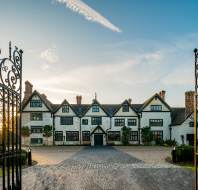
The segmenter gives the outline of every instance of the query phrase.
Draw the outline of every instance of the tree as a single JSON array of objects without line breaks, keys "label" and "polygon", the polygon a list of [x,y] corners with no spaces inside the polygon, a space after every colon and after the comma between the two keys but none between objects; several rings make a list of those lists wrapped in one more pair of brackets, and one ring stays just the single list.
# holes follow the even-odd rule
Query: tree
[{"label": "tree", "polygon": [[48,144],[48,138],[52,136],[52,126],[48,125],[45,125],[43,129],[43,136],[47,138],[47,146]]},{"label": "tree", "polygon": [[22,126],[21,131],[21,135],[24,137],[29,137],[30,135],[30,131],[28,126]]},{"label": "tree", "polygon": [[123,145],[128,145],[129,144],[130,134],[131,129],[125,126],[122,128],[122,141]]},{"label": "tree", "polygon": [[28,126],[22,126],[21,130],[21,134],[24,140],[23,142],[22,140],[23,144],[30,144],[26,142],[26,138],[30,136],[30,131]]},{"label": "tree", "polygon": [[147,127],[142,128],[141,134],[142,136],[142,140],[144,144],[148,145],[152,142],[150,141],[153,141],[153,135],[150,127],[146,126]]}]

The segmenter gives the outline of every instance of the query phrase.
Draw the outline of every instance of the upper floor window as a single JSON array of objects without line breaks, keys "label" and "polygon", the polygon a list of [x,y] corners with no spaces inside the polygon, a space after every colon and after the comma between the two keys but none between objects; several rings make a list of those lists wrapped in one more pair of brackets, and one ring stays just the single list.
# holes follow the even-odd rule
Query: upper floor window
[{"label": "upper floor window", "polygon": [[42,101],[40,100],[31,100],[30,103],[30,107],[42,107]]},{"label": "upper floor window", "polygon": [[125,119],[115,119],[114,126],[125,126]]},{"label": "upper floor window", "polygon": [[31,133],[43,133],[43,127],[41,126],[31,126]]},{"label": "upper floor window", "polygon": [[68,113],[69,111],[69,106],[68,105],[64,105],[63,107],[62,105],[62,113]]},{"label": "upper floor window", "polygon": [[122,111],[125,112],[129,112],[129,105],[126,104],[122,106]]},{"label": "upper floor window", "polygon": [[194,122],[192,121],[190,122],[189,123],[189,127],[194,127]]},{"label": "upper floor window", "polygon": [[162,105],[151,105],[151,111],[162,111]]},{"label": "upper floor window", "polygon": [[149,125],[150,127],[157,126],[163,126],[163,119],[150,119],[149,121]]},{"label": "upper floor window", "polygon": [[102,123],[102,117],[92,117],[91,120],[92,125],[101,125]]},{"label": "upper floor window", "polygon": [[60,124],[63,125],[73,125],[73,117],[60,117]]},{"label": "upper floor window", "polygon": [[135,119],[128,119],[128,126],[136,126],[137,124],[137,120]]},{"label": "upper floor window", "polygon": [[88,119],[82,119],[82,125],[88,125]]},{"label": "upper floor window", "polygon": [[97,105],[93,105],[92,108],[92,112],[99,112],[99,106]]},{"label": "upper floor window", "polygon": [[31,112],[30,115],[30,120],[33,121],[42,121],[43,117],[42,112]]}]

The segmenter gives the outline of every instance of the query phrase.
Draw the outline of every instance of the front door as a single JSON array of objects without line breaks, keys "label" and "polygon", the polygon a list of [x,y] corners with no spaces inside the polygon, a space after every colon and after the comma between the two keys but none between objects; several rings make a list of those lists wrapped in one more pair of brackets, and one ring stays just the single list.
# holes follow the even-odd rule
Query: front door
[{"label": "front door", "polygon": [[94,134],[94,145],[97,146],[102,146],[103,144],[103,134]]}]

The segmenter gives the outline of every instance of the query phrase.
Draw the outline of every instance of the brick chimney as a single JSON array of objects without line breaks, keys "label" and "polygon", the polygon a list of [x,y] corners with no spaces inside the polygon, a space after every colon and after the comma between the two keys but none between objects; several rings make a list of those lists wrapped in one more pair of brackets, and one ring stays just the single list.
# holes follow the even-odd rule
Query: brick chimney
[{"label": "brick chimney", "polygon": [[185,101],[186,115],[187,115],[193,112],[194,110],[194,96],[195,92],[193,91],[189,91],[185,92]]},{"label": "brick chimney", "polygon": [[130,98],[129,97],[128,101],[131,106],[132,103],[132,99]]},{"label": "brick chimney", "polygon": [[25,81],[25,86],[24,97],[23,102],[26,102],[31,95],[32,93],[33,86],[29,81]]},{"label": "brick chimney", "polygon": [[76,97],[77,105],[81,105],[82,100],[82,96],[77,95]]},{"label": "brick chimney", "polygon": [[163,90],[159,92],[159,96],[165,101],[165,96],[166,92],[167,91]]}]

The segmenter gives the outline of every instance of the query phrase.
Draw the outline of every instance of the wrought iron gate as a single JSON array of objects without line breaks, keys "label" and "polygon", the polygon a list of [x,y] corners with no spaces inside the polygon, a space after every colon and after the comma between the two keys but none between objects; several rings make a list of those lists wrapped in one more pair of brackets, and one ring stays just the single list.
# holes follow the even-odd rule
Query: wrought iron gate
[{"label": "wrought iron gate", "polygon": [[2,184],[0,181],[0,187],[2,186],[4,190],[21,190],[21,129],[21,116],[20,114],[21,110],[22,76],[22,57],[23,51],[15,46],[12,51],[11,42],[9,44],[9,57],[0,59],[0,161],[1,165],[0,166],[0,170],[2,170]]},{"label": "wrought iron gate", "polygon": [[198,50],[196,49],[194,49],[195,57],[195,97],[194,114],[194,153],[195,151],[194,156],[195,173],[195,190],[197,190],[198,188],[198,181],[197,164],[197,158],[198,154],[197,150],[198,152],[197,145],[197,130],[198,114],[197,116],[198,112]]}]

